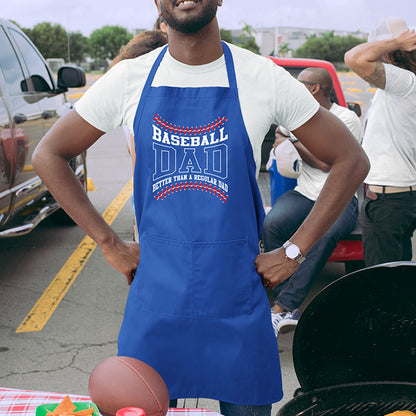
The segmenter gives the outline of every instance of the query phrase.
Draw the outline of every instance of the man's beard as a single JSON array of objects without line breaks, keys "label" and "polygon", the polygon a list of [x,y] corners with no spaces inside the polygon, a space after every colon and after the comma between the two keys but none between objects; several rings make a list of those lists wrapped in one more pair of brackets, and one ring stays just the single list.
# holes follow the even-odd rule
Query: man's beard
[{"label": "man's beard", "polygon": [[199,15],[180,19],[173,15],[162,6],[161,11],[163,17],[171,28],[179,32],[189,34],[195,33],[199,31],[204,27],[210,23],[216,15],[217,9],[217,1],[210,0],[207,4],[203,9]]}]

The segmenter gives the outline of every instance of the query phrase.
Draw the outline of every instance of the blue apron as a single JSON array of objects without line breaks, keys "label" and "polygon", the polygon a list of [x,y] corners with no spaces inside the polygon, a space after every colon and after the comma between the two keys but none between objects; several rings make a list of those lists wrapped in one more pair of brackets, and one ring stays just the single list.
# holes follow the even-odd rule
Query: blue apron
[{"label": "blue apron", "polygon": [[262,405],[279,401],[282,396],[280,368],[277,343],[271,324],[269,301],[254,263],[259,250],[259,242],[264,211],[255,175],[256,170],[251,146],[241,113],[232,55],[227,45],[223,44],[229,87],[178,88],[174,87],[152,87],[152,81],[167,48],[163,49],[152,67],[140,99],[134,122],[136,158],[134,178],[134,198],[141,250],[140,263],[130,290],[119,338],[119,355],[131,356],[146,362],[158,371],[166,382],[171,399],[204,397],[242,405]]}]

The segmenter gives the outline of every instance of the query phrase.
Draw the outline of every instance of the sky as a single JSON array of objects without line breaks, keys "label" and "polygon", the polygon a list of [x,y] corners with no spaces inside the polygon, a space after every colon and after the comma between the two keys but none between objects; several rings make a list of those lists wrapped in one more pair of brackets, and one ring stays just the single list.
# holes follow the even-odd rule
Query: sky
[{"label": "sky", "polygon": [[[246,24],[256,28],[262,27],[289,26],[334,30],[369,32],[374,23],[384,16],[393,16],[405,18],[410,28],[416,28],[416,0],[228,0],[223,0],[223,6],[219,8],[218,16],[220,27],[224,29],[240,29]],[[39,22],[59,23],[69,32],[80,32],[85,36],[89,36],[93,30],[98,29],[106,25],[119,25],[129,30],[140,29],[151,29],[158,14],[153,0],[74,0],[67,2],[60,0],[4,0],[0,9],[2,18],[14,20],[22,27],[31,28]]]}]

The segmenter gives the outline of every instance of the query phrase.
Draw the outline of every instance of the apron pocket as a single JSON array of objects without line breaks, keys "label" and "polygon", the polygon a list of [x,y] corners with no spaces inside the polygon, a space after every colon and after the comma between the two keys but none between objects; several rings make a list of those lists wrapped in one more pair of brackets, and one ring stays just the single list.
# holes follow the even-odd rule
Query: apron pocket
[{"label": "apron pocket", "polygon": [[191,314],[191,306],[189,303],[192,299],[190,288],[192,265],[191,257],[192,249],[192,244],[147,234],[140,235],[141,258],[134,281],[137,284],[133,287],[135,300],[138,309],[149,311],[164,315],[185,316]]},{"label": "apron pocket", "polygon": [[195,312],[202,317],[230,317],[250,313],[252,309],[252,281],[259,278],[254,266],[254,257],[249,256],[248,243],[247,239],[205,243],[193,243],[194,276],[195,294],[194,298]]},{"label": "apron pocket", "polygon": [[194,243],[174,240],[147,234],[140,236],[141,254],[140,263],[131,289],[136,308],[164,315],[190,317],[211,317],[216,318],[236,316],[251,312],[252,304],[252,279],[259,279],[254,266],[254,257],[250,261],[247,239],[217,242]]}]

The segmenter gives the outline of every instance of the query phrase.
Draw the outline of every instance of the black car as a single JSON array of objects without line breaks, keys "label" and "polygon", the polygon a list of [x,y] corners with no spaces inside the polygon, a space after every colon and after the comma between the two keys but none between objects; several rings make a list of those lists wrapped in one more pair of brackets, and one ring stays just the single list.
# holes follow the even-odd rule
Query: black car
[{"label": "black car", "polygon": [[[58,69],[57,79],[38,50],[25,34],[15,24],[0,18],[0,238],[26,234],[35,228],[39,222],[52,214],[66,222],[70,220],[49,193],[45,186],[35,172],[31,164],[32,153],[43,136],[62,114],[70,110],[72,106],[66,99],[65,93],[69,87],[81,87],[85,85],[86,79],[84,71],[80,68],[73,66],[63,66]],[[84,154],[69,162],[80,180],[86,187],[86,155]]]}]

